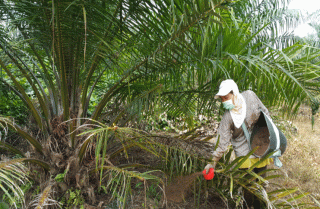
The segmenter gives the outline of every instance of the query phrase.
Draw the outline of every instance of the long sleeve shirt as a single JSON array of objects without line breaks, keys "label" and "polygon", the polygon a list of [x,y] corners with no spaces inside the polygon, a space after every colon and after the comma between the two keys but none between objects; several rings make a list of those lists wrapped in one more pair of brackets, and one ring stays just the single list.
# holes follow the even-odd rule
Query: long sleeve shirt
[{"label": "long sleeve shirt", "polygon": [[[213,153],[213,160],[218,161],[222,157],[223,153],[227,151],[230,141],[237,157],[238,157],[247,155],[250,151],[250,148],[241,126],[238,128],[235,127],[231,116],[230,111],[226,111],[223,116],[218,129],[218,138],[220,134],[220,140],[219,144],[217,148]],[[250,90],[248,90],[241,93],[244,98],[246,102],[246,117],[244,121],[247,127],[249,134],[251,135],[253,127],[258,120],[261,110],[265,112],[268,116],[269,114],[268,109],[266,108],[254,92]]]}]

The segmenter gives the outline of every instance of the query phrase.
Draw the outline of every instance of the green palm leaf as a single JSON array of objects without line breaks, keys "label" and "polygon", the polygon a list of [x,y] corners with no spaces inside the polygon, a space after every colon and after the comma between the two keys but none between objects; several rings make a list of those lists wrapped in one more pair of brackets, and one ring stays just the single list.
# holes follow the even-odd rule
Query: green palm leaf
[{"label": "green palm leaf", "polygon": [[28,181],[27,169],[22,163],[23,159],[12,159],[14,160],[1,161],[0,164],[0,188],[9,199],[15,208],[17,208],[17,204],[21,204],[24,205],[24,193],[21,188],[21,184],[26,184],[29,180]]},{"label": "green palm leaf", "polygon": [[[25,139],[41,154],[43,154],[42,150],[42,146],[38,141],[37,139],[36,139],[26,132],[16,124],[10,120],[4,118],[0,118],[0,122],[1,126],[7,126],[12,129],[16,131]],[[2,146],[6,147],[16,152],[17,152],[17,149],[10,148],[10,145],[6,145],[5,143],[2,143]]]}]

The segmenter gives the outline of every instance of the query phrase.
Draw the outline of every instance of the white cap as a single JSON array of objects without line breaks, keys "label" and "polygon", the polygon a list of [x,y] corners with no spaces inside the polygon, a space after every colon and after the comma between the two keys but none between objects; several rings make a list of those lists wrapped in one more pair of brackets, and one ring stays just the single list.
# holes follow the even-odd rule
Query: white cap
[{"label": "white cap", "polygon": [[221,96],[225,96],[226,95],[232,91],[234,90],[234,86],[236,86],[237,88],[237,86],[233,80],[232,79],[229,79],[222,81],[219,87],[219,92],[213,97],[216,99],[217,99]]}]

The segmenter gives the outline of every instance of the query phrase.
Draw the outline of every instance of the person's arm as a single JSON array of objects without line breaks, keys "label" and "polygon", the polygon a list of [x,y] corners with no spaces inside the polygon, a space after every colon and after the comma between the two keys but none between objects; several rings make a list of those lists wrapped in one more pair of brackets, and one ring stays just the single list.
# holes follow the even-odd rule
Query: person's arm
[{"label": "person's arm", "polygon": [[223,117],[221,121],[219,126],[217,139],[220,137],[218,146],[216,150],[212,153],[213,158],[212,159],[212,163],[209,163],[205,168],[206,172],[207,170],[207,173],[210,168],[215,168],[215,167],[217,163],[225,152],[226,152],[230,143],[232,136],[232,123],[233,125],[232,119],[230,113],[226,112]]},{"label": "person's arm", "polygon": [[266,115],[270,116],[268,109],[267,109],[256,94],[252,91],[253,96],[254,94],[255,99],[258,104],[258,105],[261,109]]}]

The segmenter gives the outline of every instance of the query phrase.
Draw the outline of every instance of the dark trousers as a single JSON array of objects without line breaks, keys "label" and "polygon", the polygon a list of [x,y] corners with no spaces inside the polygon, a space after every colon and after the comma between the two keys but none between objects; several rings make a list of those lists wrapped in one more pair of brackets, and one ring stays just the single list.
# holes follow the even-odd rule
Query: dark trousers
[{"label": "dark trousers", "polygon": [[[265,203],[262,201],[257,197],[249,191],[245,189],[244,192],[244,199],[246,203],[244,203],[244,206],[248,206],[248,208],[254,207],[252,208],[256,209],[261,209],[266,208]],[[254,173],[258,173],[263,171],[267,169],[267,166],[259,168],[254,168],[253,171]],[[264,178],[265,176],[265,174],[264,174],[260,176]],[[245,176],[249,178],[251,176]],[[258,182],[258,179],[257,180]]]}]

